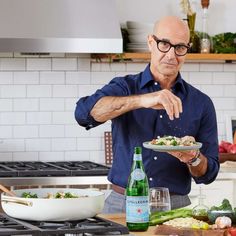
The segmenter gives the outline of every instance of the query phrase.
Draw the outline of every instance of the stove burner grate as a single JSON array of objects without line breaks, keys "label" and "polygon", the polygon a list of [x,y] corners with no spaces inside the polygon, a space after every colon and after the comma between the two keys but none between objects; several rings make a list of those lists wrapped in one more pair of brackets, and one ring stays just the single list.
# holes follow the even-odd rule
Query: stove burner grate
[{"label": "stove burner grate", "polygon": [[55,222],[45,222],[27,221],[17,220],[9,217],[4,214],[0,214],[0,235],[8,236],[15,235],[19,235],[42,236],[77,236],[100,235],[118,235],[129,234],[127,227],[111,221],[98,217],[89,218],[84,220],[77,221]]},{"label": "stove burner grate", "polygon": [[87,176],[104,175],[108,174],[110,168],[104,165],[99,164],[88,161],[76,161],[54,162],[42,162],[38,161],[34,162],[25,162],[0,162],[0,177],[29,177],[60,176]]}]

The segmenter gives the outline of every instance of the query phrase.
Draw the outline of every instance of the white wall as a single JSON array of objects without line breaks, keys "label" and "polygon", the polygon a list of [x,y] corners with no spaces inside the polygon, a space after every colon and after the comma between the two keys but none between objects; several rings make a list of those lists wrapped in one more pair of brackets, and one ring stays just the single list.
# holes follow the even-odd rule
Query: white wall
[{"label": "white wall", "polygon": [[[152,23],[166,15],[176,15],[181,17],[186,18],[181,11],[180,0],[120,0],[116,0],[117,10],[119,17],[121,23],[123,24],[127,21],[138,21]],[[236,32],[236,23],[235,25],[236,18],[235,14],[236,4],[236,0],[210,0],[209,11],[209,22],[208,26],[209,30],[209,34],[212,35],[224,32]],[[196,10],[197,15],[196,22],[196,30],[202,31],[202,15],[201,0],[190,0],[191,4]]]},{"label": "white wall", "polygon": [[[139,72],[145,68],[146,63],[101,63],[91,62],[90,58],[73,55],[69,57],[60,56],[39,58],[35,57],[15,57],[11,54],[0,54],[0,141],[0,161],[22,160],[26,161],[37,160],[45,161],[72,160],[89,160],[104,163],[104,151],[103,134],[105,130],[110,130],[110,122],[88,131],[78,126],[74,118],[74,113],[75,105],[79,97],[89,95],[109,81],[115,76]],[[219,133],[219,140],[226,139],[225,120],[226,114],[236,113],[236,64],[232,64],[218,63],[214,64],[206,63],[186,63],[183,67],[182,72],[185,79],[206,93],[212,98],[216,108],[217,114]]]}]

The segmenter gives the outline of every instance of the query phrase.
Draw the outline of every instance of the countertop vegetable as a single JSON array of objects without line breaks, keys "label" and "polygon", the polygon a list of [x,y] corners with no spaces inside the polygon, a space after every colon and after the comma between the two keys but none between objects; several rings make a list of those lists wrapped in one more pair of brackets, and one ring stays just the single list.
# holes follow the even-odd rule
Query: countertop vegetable
[{"label": "countertop vegetable", "polygon": [[182,208],[177,209],[163,212],[159,212],[155,213],[150,216],[150,225],[154,225],[161,224],[166,221],[174,219],[180,217],[187,217],[192,216],[192,209]]}]

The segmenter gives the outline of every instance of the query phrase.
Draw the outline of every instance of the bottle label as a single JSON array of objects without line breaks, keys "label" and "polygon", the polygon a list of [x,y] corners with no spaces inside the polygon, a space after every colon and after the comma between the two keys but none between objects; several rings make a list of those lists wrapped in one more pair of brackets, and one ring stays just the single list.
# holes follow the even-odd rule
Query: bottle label
[{"label": "bottle label", "polygon": [[145,173],[140,169],[136,169],[131,173],[131,177],[132,179],[137,181],[142,180],[145,178]]},{"label": "bottle label", "polygon": [[133,160],[136,161],[141,161],[142,159],[142,155],[140,154],[134,154],[133,156]]},{"label": "bottle label", "polygon": [[126,199],[126,222],[133,223],[144,223],[149,222],[149,201],[148,196],[127,196]]}]

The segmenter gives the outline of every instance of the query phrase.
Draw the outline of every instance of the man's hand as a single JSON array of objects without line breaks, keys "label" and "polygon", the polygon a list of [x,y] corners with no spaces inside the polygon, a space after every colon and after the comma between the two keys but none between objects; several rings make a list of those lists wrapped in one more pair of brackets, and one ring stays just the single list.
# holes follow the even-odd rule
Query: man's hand
[{"label": "man's hand", "polygon": [[178,159],[182,162],[187,163],[196,156],[196,152],[197,152],[196,150],[193,150],[189,151],[177,151],[167,152]]},{"label": "man's hand", "polygon": [[182,113],[182,103],[179,97],[175,96],[172,92],[166,89],[160,91],[146,94],[142,95],[141,102],[142,102],[142,106],[146,108],[161,109],[165,109],[170,119],[172,120],[175,118],[179,118],[180,113]]}]

